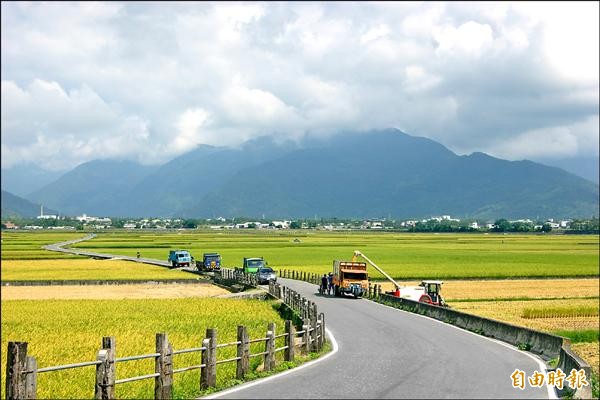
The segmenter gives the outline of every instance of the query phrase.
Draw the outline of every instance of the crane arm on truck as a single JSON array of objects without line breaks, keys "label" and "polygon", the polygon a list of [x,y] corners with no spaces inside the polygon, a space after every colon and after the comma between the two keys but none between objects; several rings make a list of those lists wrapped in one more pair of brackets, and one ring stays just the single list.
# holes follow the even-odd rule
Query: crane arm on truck
[{"label": "crane arm on truck", "polygon": [[361,252],[359,250],[355,250],[354,253],[353,257],[353,261],[356,261],[357,257],[361,257],[367,262],[381,273],[389,280],[394,284],[396,292],[400,290],[400,285],[390,276],[373,262]]}]

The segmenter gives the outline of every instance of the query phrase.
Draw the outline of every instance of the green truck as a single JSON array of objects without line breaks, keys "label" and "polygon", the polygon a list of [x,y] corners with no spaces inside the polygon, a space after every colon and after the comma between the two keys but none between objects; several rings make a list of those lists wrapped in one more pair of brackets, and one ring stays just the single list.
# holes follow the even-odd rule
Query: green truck
[{"label": "green truck", "polygon": [[244,257],[242,270],[246,273],[257,273],[259,269],[264,267],[268,264],[264,261],[263,257],[257,258],[248,258]]}]

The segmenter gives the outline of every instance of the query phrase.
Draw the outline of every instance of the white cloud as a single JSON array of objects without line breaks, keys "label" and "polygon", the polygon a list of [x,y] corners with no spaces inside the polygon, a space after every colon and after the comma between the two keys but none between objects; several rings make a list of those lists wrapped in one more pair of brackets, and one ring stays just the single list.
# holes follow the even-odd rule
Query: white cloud
[{"label": "white cloud", "polygon": [[459,56],[464,53],[468,54],[477,55],[493,42],[493,33],[491,27],[486,24],[481,24],[474,21],[468,21],[457,28],[450,26],[437,27],[433,31],[433,35],[438,44],[437,52],[440,54],[455,54]]},{"label": "white cloud", "polygon": [[523,133],[504,142],[497,143],[488,149],[489,153],[499,157],[513,160],[522,159],[557,158],[565,158],[578,155],[587,156],[598,156],[599,130],[599,120],[597,116],[588,118],[568,126],[561,126],[531,130]]},{"label": "white cloud", "polygon": [[178,130],[178,134],[173,141],[174,148],[179,152],[183,152],[192,149],[197,145],[202,143],[200,129],[206,122],[210,115],[207,111],[200,108],[195,109],[189,109],[184,112],[179,119],[177,126]]},{"label": "white cloud", "polygon": [[28,161],[51,167],[70,167],[101,155],[161,163],[201,143],[228,145],[271,133],[293,139],[305,133],[326,134],[339,130],[402,127],[410,134],[429,137],[464,153],[488,150],[512,159],[537,154],[583,154],[598,137],[598,3],[454,3],[425,2],[377,3],[177,3],[2,3],[2,166]]}]

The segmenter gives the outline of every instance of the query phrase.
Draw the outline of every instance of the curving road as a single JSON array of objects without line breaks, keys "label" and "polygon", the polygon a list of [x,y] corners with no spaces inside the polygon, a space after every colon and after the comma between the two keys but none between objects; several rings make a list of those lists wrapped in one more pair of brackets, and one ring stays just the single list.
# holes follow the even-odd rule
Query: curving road
[{"label": "curving road", "polygon": [[[316,286],[305,282],[279,278],[279,282],[317,303],[319,311],[325,313],[327,328],[333,335],[339,347],[339,351],[321,361],[304,368],[214,394],[209,398],[461,398],[556,398],[554,390],[545,387],[535,388],[526,385],[524,390],[512,387],[511,375],[517,368],[529,376],[535,371],[545,373],[542,361],[529,354],[518,350],[513,347],[419,315],[401,311],[363,299],[341,298],[317,295]],[[168,266],[168,262],[62,248],[62,246],[90,239],[93,234],[81,239],[45,246],[44,249],[105,258],[119,258],[158,265]]]},{"label": "curving road", "polygon": [[527,384],[524,390],[512,387],[511,375],[517,367],[529,376],[536,370],[544,373],[541,361],[506,344],[486,338],[432,319],[394,309],[365,299],[340,298],[317,295],[316,286],[305,282],[283,279],[279,279],[281,283],[301,293],[318,304],[319,311],[325,313],[327,326],[338,343],[339,351],[321,362],[288,374],[256,384],[252,383],[209,396],[213,398],[457,398],[545,398],[556,396],[545,388],[532,388]]}]

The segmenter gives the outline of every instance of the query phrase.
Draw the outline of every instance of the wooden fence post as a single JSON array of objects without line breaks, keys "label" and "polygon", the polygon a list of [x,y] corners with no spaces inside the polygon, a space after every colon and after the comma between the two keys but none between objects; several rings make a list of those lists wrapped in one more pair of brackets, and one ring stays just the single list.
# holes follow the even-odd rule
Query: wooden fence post
[{"label": "wooden fence post", "polygon": [[209,367],[210,345],[210,340],[206,338],[202,340],[202,346],[203,350],[201,352],[201,364],[204,365],[201,369],[200,380],[200,388],[205,389],[209,387],[207,383],[207,376]]},{"label": "wooden fence post", "polygon": [[217,330],[213,328],[208,328],[206,331],[206,338],[209,339],[209,349],[206,382],[209,387],[216,387],[216,368],[217,334]]},{"label": "wooden fence post", "polygon": [[311,338],[311,345],[310,347],[311,351],[317,352],[319,350],[318,347],[318,338],[317,317],[316,315],[311,319],[310,319],[312,331],[310,336]]},{"label": "wooden fence post", "polygon": [[156,353],[161,353],[155,360],[155,373],[159,373],[159,376],[155,377],[155,382],[154,399],[171,399],[172,397],[173,376],[172,355],[172,347],[168,341],[168,337],[166,333],[156,333]]},{"label": "wooden fence post", "polygon": [[272,321],[268,325],[267,335],[266,333],[267,339],[265,343],[265,351],[266,353],[264,357],[264,366],[263,371],[271,371],[275,366],[275,352],[274,354],[275,346],[275,325]]},{"label": "wooden fence post", "polygon": [[310,336],[310,329],[311,325],[310,324],[310,320],[306,318],[303,319],[304,323],[304,349],[306,354],[310,353],[310,341],[311,343]]},{"label": "wooden fence post", "polygon": [[378,284],[377,286],[378,292],[377,297],[380,298],[381,296],[381,285]]},{"label": "wooden fence post", "polygon": [[285,346],[288,346],[284,351],[284,361],[294,361],[295,353],[295,328],[291,320],[285,320],[285,331],[287,335],[285,338]]},{"label": "wooden fence post", "polygon": [[26,369],[28,372],[25,377],[25,397],[28,399],[37,399],[37,362],[35,358],[31,356],[26,356]]},{"label": "wooden fence post", "polygon": [[323,313],[320,314],[321,326],[321,350],[326,341],[326,333],[325,328],[326,330],[325,319],[325,314]]},{"label": "wooden fence post", "polygon": [[7,349],[6,391],[5,394],[7,400],[10,399],[24,399],[26,390],[25,376],[22,371],[26,371],[27,365],[27,342],[9,342]]},{"label": "wooden fence post", "polygon": [[101,363],[96,366],[95,399],[115,399],[115,393],[116,365],[115,361],[116,355],[116,344],[115,337],[103,337],[102,342],[102,348],[99,352],[97,358]]},{"label": "wooden fence post", "polygon": [[246,326],[237,326],[237,341],[240,342],[237,346],[237,357],[241,357],[237,361],[236,375],[236,379],[243,379],[248,370],[249,366],[249,338],[247,332]]}]

